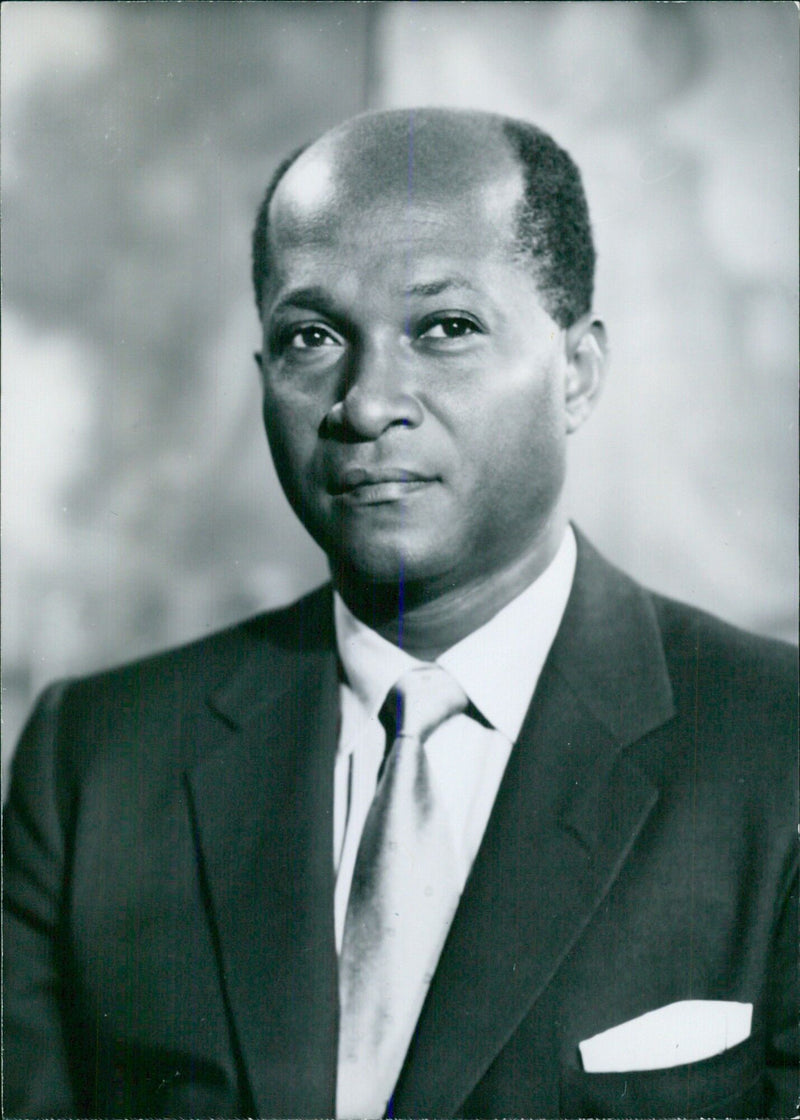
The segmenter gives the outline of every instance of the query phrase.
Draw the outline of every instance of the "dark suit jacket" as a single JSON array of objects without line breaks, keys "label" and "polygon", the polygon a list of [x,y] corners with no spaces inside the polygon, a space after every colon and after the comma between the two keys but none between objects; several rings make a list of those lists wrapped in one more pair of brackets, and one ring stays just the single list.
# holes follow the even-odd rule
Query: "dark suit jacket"
[{"label": "dark suit jacket", "polygon": [[[792,650],[739,632],[699,612],[647,593],[605,563],[582,539],[575,583],[564,619],[509,764],[393,1098],[396,1116],[786,1116],[798,1093],[796,1046],[790,1031],[796,1012],[796,661]],[[333,1111],[337,1028],[332,859],[332,777],[337,727],[337,673],[329,589],[185,648],[102,675],[52,687],[32,716],[17,758],[6,824],[6,1115],[324,1117]],[[752,1037],[717,1057],[664,1071],[592,1075],[581,1070],[578,1042],[662,1005],[689,998],[750,1002],[754,1009]]]}]

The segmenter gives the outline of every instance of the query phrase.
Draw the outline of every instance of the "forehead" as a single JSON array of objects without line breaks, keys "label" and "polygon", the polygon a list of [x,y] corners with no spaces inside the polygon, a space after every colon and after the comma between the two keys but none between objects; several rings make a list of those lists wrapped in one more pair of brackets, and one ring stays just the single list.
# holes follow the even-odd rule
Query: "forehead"
[{"label": "forehead", "polygon": [[515,229],[515,217],[523,186],[521,170],[501,137],[482,120],[476,130],[466,121],[425,121],[418,128],[409,114],[394,114],[388,119],[324,136],[297,160],[281,181],[273,198],[269,218],[271,264],[278,269],[299,254],[338,252],[350,258],[419,254],[429,247],[473,259],[507,252]]}]

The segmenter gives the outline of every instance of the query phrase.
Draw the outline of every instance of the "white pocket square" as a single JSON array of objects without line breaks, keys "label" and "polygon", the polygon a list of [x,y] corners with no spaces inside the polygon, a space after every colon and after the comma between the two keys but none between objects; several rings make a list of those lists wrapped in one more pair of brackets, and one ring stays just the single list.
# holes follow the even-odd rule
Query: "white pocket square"
[{"label": "white pocket square", "polygon": [[685,1000],[669,1004],[607,1030],[578,1044],[585,1072],[628,1072],[668,1068],[713,1057],[747,1039],[751,1032],[752,1004],[725,1001]]}]

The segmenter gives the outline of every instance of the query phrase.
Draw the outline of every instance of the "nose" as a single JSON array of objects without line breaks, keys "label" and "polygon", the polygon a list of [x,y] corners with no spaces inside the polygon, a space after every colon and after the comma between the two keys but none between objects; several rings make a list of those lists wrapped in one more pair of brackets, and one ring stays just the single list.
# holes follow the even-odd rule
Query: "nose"
[{"label": "nose", "polygon": [[375,440],[392,426],[415,427],[422,423],[423,413],[421,404],[409,389],[404,369],[405,364],[401,355],[388,353],[377,346],[370,346],[353,356],[352,363],[342,396],[327,413],[326,422],[331,431],[352,439]]}]

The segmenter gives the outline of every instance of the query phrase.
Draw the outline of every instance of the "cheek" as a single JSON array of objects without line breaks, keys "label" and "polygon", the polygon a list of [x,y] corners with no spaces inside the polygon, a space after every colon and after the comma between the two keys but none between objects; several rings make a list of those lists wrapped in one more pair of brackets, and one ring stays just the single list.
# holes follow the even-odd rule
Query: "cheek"
[{"label": "cheek", "polygon": [[286,406],[286,402],[265,394],[262,414],[270,452],[278,477],[292,505],[308,477],[308,468],[314,452],[315,443],[313,421],[308,414],[309,410]]},{"label": "cheek", "polygon": [[549,458],[564,442],[564,424],[556,376],[541,376],[533,380],[521,380],[510,385],[506,393],[487,398],[476,410],[474,416],[479,418],[481,438],[491,458],[496,457],[504,461],[510,469],[519,473],[523,464]]},{"label": "cheek", "polygon": [[[480,443],[471,459],[473,474],[472,486],[482,507],[494,511],[494,517],[505,523],[516,518],[526,523],[548,509],[557,498],[564,481],[566,454],[566,437],[557,395],[549,386],[540,386],[537,391],[516,398],[501,410],[486,411],[481,422]],[[470,470],[469,455],[464,467]]]},{"label": "cheek", "polygon": [[278,384],[265,386],[263,397],[262,414],[270,446],[279,447],[302,453],[302,449],[314,440],[325,409],[312,394],[300,392],[288,385]]}]

